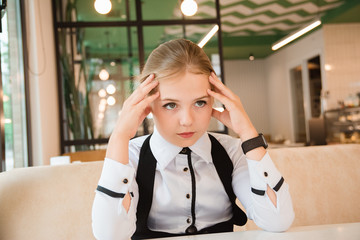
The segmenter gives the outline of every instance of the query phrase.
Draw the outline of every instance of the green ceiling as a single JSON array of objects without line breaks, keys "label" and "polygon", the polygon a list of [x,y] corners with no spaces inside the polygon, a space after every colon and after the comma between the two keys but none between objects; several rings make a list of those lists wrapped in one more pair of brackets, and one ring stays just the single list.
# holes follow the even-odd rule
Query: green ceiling
[{"label": "green ceiling", "polygon": [[[320,16],[324,24],[329,23],[360,22],[360,1],[354,0],[280,0],[276,1],[270,0],[220,0],[223,37],[223,53],[225,59],[246,59],[251,52],[256,58],[264,58],[272,53],[271,44],[288,34],[300,28],[314,19]],[[110,57],[120,56],[128,53],[128,31],[126,27],[116,27],[88,27],[81,29],[85,45],[90,56],[97,57],[104,55]],[[128,18],[131,22],[136,20],[134,0],[129,0],[129,17],[126,13],[125,0],[112,0],[113,10],[107,15],[100,15],[94,9],[92,1],[86,0],[77,0],[76,5],[77,13],[75,22],[96,22],[100,21],[113,22],[124,22]],[[143,20],[177,20],[182,18],[179,9],[179,0],[142,0]],[[160,43],[169,39],[183,37],[182,26],[145,26],[144,31],[144,46],[146,55]],[[199,7],[198,13],[189,19],[204,19],[215,18],[215,5],[214,0],[197,0]],[[212,25],[187,25],[186,30],[186,37],[194,41],[199,41],[211,29]],[[131,27],[130,32],[132,49],[136,55],[137,49],[136,27]],[[217,39],[213,38],[204,48],[207,53],[217,52]]]}]

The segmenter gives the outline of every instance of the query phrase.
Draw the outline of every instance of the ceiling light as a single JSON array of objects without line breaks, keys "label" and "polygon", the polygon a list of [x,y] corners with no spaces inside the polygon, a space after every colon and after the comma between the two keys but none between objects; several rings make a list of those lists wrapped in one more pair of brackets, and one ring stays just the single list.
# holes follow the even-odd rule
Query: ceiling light
[{"label": "ceiling light", "polygon": [[109,13],[112,7],[111,1],[109,0],[95,0],[94,5],[96,11],[101,14],[105,14]]},{"label": "ceiling light", "polygon": [[115,98],[113,96],[109,96],[107,99],[107,103],[109,106],[113,106],[116,102]]},{"label": "ceiling light", "polygon": [[98,91],[98,95],[101,99],[102,98],[106,97],[107,94],[105,89],[101,89]]},{"label": "ceiling light", "polygon": [[113,84],[109,84],[106,88],[106,92],[109,94],[114,94],[116,91],[116,89],[114,85]]},{"label": "ceiling light", "polygon": [[331,71],[332,69],[332,65],[328,64],[325,64],[325,70],[327,71]]},{"label": "ceiling light", "polygon": [[321,20],[317,20],[313,22],[300,30],[284,38],[277,42],[272,45],[272,50],[274,50],[274,51],[280,48],[294,40],[299,37],[306,33],[315,28],[321,24]]},{"label": "ceiling light", "polygon": [[98,116],[99,119],[103,119],[104,117],[104,113],[99,113]]},{"label": "ceiling light", "polygon": [[202,48],[203,48],[203,47],[214,35],[219,29],[219,26],[217,25],[215,25],[210,31],[198,44],[199,47]]},{"label": "ceiling light", "polygon": [[107,100],[105,99],[101,99],[99,104],[102,105],[106,105],[107,104]]},{"label": "ceiling light", "polygon": [[104,112],[106,109],[106,104],[102,104],[100,103],[98,108],[99,110],[99,112]]},{"label": "ceiling light", "polygon": [[108,71],[104,68],[100,71],[99,76],[99,78],[104,81],[108,80],[109,79],[109,75]]},{"label": "ceiling light", "polygon": [[5,102],[9,101],[9,97],[8,96],[4,94],[3,97],[3,102]]},{"label": "ceiling light", "polygon": [[251,53],[250,52],[249,59],[251,61],[255,60],[255,58],[253,54]]},{"label": "ceiling light", "polygon": [[184,0],[181,4],[181,10],[184,15],[189,16],[194,16],[198,9],[198,5],[197,5],[196,1],[192,0]]}]

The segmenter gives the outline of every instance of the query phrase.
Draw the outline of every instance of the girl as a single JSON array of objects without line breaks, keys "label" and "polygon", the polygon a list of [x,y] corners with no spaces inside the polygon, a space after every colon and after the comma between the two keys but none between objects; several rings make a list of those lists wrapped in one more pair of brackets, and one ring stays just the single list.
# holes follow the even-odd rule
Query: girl
[{"label": "girl", "polygon": [[[266,151],[267,144],[261,134],[256,131],[245,111],[239,98],[217,78],[207,56],[200,47],[188,40],[180,39],[170,41],[161,45],[151,53],[140,77],[142,82],[125,102],[114,130],[109,140],[107,152],[93,205],[92,217],[94,234],[97,239],[140,239],[232,231],[233,224],[242,225],[246,223],[247,218],[254,220],[257,225],[266,231],[284,231],[290,227],[294,217],[292,204],[287,185]],[[212,116],[237,133],[240,138],[233,138],[224,134],[206,133]],[[151,111],[155,125],[153,134],[132,139],[143,120]],[[215,98],[225,105],[226,111],[220,112],[211,107]],[[246,210],[246,214],[236,206],[234,198],[238,198]]]}]

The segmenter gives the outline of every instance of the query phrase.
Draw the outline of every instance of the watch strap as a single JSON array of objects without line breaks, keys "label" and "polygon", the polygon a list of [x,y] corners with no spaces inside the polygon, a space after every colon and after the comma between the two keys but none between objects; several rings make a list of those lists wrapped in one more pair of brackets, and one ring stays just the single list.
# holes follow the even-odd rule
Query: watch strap
[{"label": "watch strap", "polygon": [[264,147],[265,149],[269,146],[268,145],[262,133],[261,132],[258,136],[245,141],[246,142],[243,142],[241,146],[244,153],[245,154],[250,151],[256,148],[260,147]]}]

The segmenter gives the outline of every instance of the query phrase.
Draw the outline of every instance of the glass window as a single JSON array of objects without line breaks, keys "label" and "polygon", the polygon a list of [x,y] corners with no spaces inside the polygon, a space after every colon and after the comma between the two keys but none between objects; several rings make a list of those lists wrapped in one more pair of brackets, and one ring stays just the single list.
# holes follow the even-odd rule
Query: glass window
[{"label": "glass window", "polygon": [[[198,1],[199,11],[195,17],[184,17],[180,12],[180,0],[143,0],[139,1],[131,0],[111,1],[112,7],[110,13],[103,15],[96,12],[93,5],[84,0],[73,1],[67,0],[56,0],[55,4],[57,36],[58,40],[59,71],[62,89],[58,90],[63,99],[62,107],[63,137],[62,145],[66,147],[62,151],[75,151],[100,148],[104,146],[114,127],[124,101],[129,96],[139,83],[134,78],[140,73],[140,68],[149,55],[159,44],[175,38],[186,38],[198,43],[211,29],[217,21],[215,17],[215,1]],[[210,59],[215,59],[219,62],[219,57],[217,36],[215,35],[204,48]],[[137,135],[141,135],[151,133],[153,128],[153,120],[148,116],[138,130]],[[136,3],[141,3],[142,19],[136,19]],[[227,131],[215,124],[212,130],[219,131]],[[191,19],[193,25],[187,25],[186,19]],[[206,19],[206,21],[201,21],[201,25],[195,24],[197,20]],[[174,24],[169,25],[169,20],[175,20]]]},{"label": "glass window", "polygon": [[160,44],[173,39],[179,38],[183,38],[183,27],[180,25],[171,25],[169,26],[146,26],[143,28],[144,42],[145,43],[144,50],[145,59],[147,59],[150,54],[156,47],[160,45]]},{"label": "glass window", "polygon": [[111,10],[106,14],[102,14],[96,11],[94,2],[99,2],[99,6],[106,6],[106,2],[110,2],[107,0],[90,0],[79,0],[75,1],[71,0],[55,0],[56,8],[56,16],[58,22],[96,22],[103,21],[101,22],[118,21],[132,21],[136,20],[136,15],[135,0],[121,0],[111,1]]},{"label": "glass window", "polygon": [[181,8],[180,7],[179,0],[165,0],[167,1],[159,0],[143,0],[142,3],[142,19],[145,20],[177,20],[182,19],[182,17],[180,11],[176,11]]},{"label": "glass window", "polygon": [[19,1],[8,1],[7,10],[1,20],[2,22],[2,31],[0,35],[1,47],[1,72],[3,99],[3,109],[4,119],[2,119],[4,126],[4,131],[0,133],[5,135],[5,169],[8,170],[15,168],[28,166],[27,132],[27,121],[25,99],[25,86],[24,73],[21,29]]},{"label": "glass window", "polygon": [[113,130],[118,114],[125,99],[131,94],[135,87],[134,77],[139,74],[138,48],[135,27],[89,27],[87,28],[65,28],[59,29],[58,33],[60,46],[61,72],[62,81],[64,86],[63,93],[66,115],[65,136],[65,140],[79,140],[108,138]]}]

